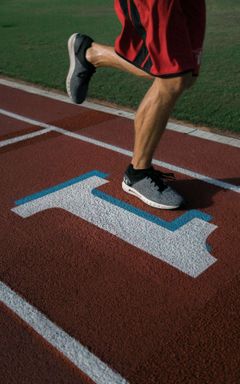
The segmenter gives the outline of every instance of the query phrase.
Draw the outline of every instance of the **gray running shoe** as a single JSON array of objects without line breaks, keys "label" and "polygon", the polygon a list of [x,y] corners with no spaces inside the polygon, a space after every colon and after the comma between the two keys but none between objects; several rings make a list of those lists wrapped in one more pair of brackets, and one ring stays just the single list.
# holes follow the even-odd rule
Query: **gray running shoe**
[{"label": "gray running shoe", "polygon": [[80,104],[84,101],[87,95],[88,88],[89,82],[96,69],[91,63],[86,60],[86,51],[91,45],[93,41],[89,36],[83,35],[79,33],[75,33],[69,38],[68,43],[68,48],[70,63],[69,71],[67,76],[66,83],[67,92],[69,96],[75,103]]},{"label": "gray running shoe", "polygon": [[136,172],[131,164],[130,164],[125,173],[123,178],[122,187],[124,191],[137,197],[147,204],[153,207],[161,209],[175,209],[180,207],[183,202],[183,198],[175,191],[166,184],[164,180],[174,180],[174,174],[167,174],[156,170],[152,167],[148,169],[139,171]]}]

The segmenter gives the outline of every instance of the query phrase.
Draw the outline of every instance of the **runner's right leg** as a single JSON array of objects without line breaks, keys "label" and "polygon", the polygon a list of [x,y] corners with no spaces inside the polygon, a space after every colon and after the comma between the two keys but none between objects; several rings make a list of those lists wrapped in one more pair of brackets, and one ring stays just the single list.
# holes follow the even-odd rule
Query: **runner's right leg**
[{"label": "runner's right leg", "polygon": [[90,37],[79,33],[75,33],[68,39],[68,47],[70,63],[69,69],[66,81],[66,86],[69,97],[76,103],[81,104],[85,99],[87,95],[89,83],[93,75],[98,67],[113,67],[130,72],[135,75],[148,78],[153,80],[153,76],[136,67],[132,64],[121,58],[114,50],[114,48],[94,43]]},{"label": "runner's right leg", "polygon": [[93,42],[90,48],[86,52],[86,59],[93,64],[96,68],[101,67],[112,67],[124,71],[132,73],[134,75],[150,79],[154,79],[154,77],[148,73],[138,68],[134,65],[120,57],[115,51],[113,47],[99,44]]},{"label": "runner's right leg", "polygon": [[92,43],[91,47],[86,52],[86,57],[89,62],[97,68],[102,67],[113,67],[133,74],[139,76],[154,80],[150,88],[144,97],[137,111],[135,119],[135,137],[134,154],[132,162],[135,169],[139,169],[148,168],[151,164],[152,158],[157,145],[166,126],[171,112],[177,100],[183,91],[191,85],[195,79],[191,73],[171,78],[165,78],[155,77],[138,68],[134,65],[123,59],[115,52],[113,47]]}]

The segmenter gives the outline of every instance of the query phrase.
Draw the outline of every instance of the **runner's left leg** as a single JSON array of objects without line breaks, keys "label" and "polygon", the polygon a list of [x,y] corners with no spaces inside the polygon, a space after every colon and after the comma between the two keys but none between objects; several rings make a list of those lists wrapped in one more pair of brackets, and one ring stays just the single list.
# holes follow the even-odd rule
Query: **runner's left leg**
[{"label": "runner's left leg", "polygon": [[172,110],[176,102],[184,90],[190,87],[194,82],[196,78],[193,77],[191,73],[173,78],[156,78],[148,91],[144,97],[137,111],[134,123],[135,129],[134,156],[133,154],[132,163],[135,169],[142,169],[150,167],[155,150],[165,129]]}]

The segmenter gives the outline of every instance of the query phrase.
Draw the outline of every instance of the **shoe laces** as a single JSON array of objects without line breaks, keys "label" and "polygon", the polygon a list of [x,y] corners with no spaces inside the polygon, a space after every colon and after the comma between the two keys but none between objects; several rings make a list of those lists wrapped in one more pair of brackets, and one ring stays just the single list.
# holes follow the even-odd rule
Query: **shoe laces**
[{"label": "shoe laces", "polygon": [[175,177],[173,173],[165,173],[155,169],[152,166],[147,172],[146,176],[151,179],[151,184],[154,184],[155,188],[159,190],[160,192],[164,191],[167,187],[166,181],[171,181],[175,180]]}]

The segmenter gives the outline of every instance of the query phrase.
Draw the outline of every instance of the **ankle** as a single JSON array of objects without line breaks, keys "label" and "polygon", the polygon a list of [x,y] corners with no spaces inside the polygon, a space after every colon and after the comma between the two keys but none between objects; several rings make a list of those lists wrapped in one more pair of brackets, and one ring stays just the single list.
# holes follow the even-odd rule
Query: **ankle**
[{"label": "ankle", "polygon": [[132,165],[134,170],[142,170],[151,168],[152,164],[151,165],[151,161],[132,161]]},{"label": "ankle", "polygon": [[97,44],[93,42],[91,46],[91,47],[88,48],[86,52],[86,60],[96,67],[99,66],[99,56],[100,56],[97,48]]}]

